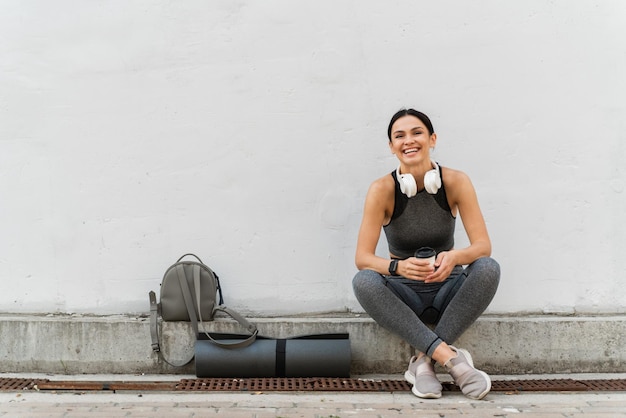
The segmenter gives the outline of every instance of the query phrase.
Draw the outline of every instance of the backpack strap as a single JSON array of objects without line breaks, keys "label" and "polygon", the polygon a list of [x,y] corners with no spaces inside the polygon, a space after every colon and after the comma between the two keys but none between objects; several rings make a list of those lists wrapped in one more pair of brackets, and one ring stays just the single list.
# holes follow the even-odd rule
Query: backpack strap
[{"label": "backpack strap", "polygon": [[[181,288],[183,297],[187,310],[194,333],[194,339],[198,339],[198,320],[193,303],[192,297],[183,267],[180,263],[175,267]],[[164,357],[163,352],[159,350],[158,352],[161,358],[168,364],[173,367],[181,367],[190,363],[195,358],[195,350],[189,358],[181,363],[173,363]]]},{"label": "backpack strap", "polygon": [[200,278],[200,266],[194,263],[193,268],[193,278],[196,301],[195,299],[198,318],[201,325],[203,321],[201,311]]},{"label": "backpack strap", "polygon": [[[194,264],[193,274],[194,288],[196,295],[197,313],[184,270],[183,266],[179,264],[176,269],[186,307],[188,312],[196,340],[200,330],[199,323],[202,328],[202,332],[214,343],[219,346],[225,348],[240,348],[249,346],[255,341],[258,334],[258,330],[256,326],[248,321],[241,315],[235,311],[223,305],[218,306],[214,308],[212,317],[218,311],[223,312],[235,320],[251,334],[247,339],[234,343],[226,343],[220,342],[212,338],[208,332],[204,331],[204,328],[200,311],[200,267]],[[190,362],[194,357],[193,355],[185,364]]]},{"label": "backpack strap", "polygon": [[176,266],[178,276],[183,292],[183,296],[196,338],[197,338],[201,328],[203,333],[214,343],[219,346],[226,348],[238,348],[247,347],[255,341],[258,334],[258,330],[256,326],[248,321],[241,315],[237,312],[223,305],[215,307],[211,316],[213,316],[218,311],[223,312],[235,320],[251,334],[248,338],[242,341],[234,343],[226,343],[220,342],[212,338],[208,332],[204,331],[204,327],[201,314],[200,303],[200,265],[193,265],[193,276],[194,288],[196,297],[197,315],[193,304],[192,297],[186,277],[182,265]]},{"label": "backpack strap", "polygon": [[241,315],[235,311],[223,305],[221,305],[214,308],[214,312],[221,311],[228,315],[235,320],[251,334],[247,339],[233,343],[226,343],[216,340],[207,332],[203,332],[211,342],[221,347],[230,349],[247,347],[255,341],[258,334],[258,330],[255,324],[253,324],[248,321]]},{"label": "backpack strap", "polygon": [[181,261],[184,257],[189,256],[195,257],[201,264],[204,264],[200,258],[196,255],[192,253],[187,253],[183,255],[177,260],[177,263]]},{"label": "backpack strap", "polygon": [[[195,337],[197,340],[198,330],[198,317],[195,310],[192,297],[188,283],[186,277],[184,270],[183,265],[179,264],[175,267],[183,295],[183,297]],[[199,291],[197,294],[198,304],[199,306]],[[199,288],[199,281],[198,286]]]},{"label": "backpack strap", "polygon": [[160,345],[158,331],[157,327],[158,305],[156,300],[156,296],[154,291],[149,291],[150,311],[150,331],[151,335],[152,347],[153,351],[160,353]]},{"label": "backpack strap", "polygon": [[156,296],[154,291],[149,291],[150,307],[150,328],[152,343],[152,348],[163,361],[173,367],[181,367],[186,365],[191,362],[195,355],[195,353],[188,359],[179,364],[171,362],[170,360],[166,358],[164,353],[161,351],[160,342],[160,335],[158,331],[158,305],[156,301]]}]

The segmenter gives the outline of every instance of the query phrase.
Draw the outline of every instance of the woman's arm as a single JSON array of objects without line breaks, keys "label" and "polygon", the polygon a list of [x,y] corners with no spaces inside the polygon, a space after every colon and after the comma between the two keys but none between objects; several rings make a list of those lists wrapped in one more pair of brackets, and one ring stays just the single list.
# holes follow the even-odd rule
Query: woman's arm
[{"label": "woman's arm", "polygon": [[455,265],[468,265],[479,258],[491,255],[491,243],[483,216],[480,208],[475,190],[468,176],[463,172],[446,168],[442,173],[450,206],[455,214],[458,211],[470,243],[467,247],[440,253],[435,264],[437,270],[427,278],[425,282],[441,281],[447,278]]},{"label": "woman's arm", "polygon": [[375,181],[370,187],[366,196],[362,220],[358,236],[355,260],[356,267],[360,270],[368,269],[376,271],[382,274],[389,274],[388,269],[391,260],[385,258],[379,257],[375,254],[378,242],[380,238],[382,226],[389,221],[393,209],[394,195],[395,190],[392,176],[386,176]]}]

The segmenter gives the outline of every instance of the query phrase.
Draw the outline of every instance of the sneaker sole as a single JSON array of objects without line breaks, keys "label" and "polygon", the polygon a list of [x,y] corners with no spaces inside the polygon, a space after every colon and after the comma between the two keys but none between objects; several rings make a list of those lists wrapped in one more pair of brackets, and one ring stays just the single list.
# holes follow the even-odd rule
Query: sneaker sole
[{"label": "sneaker sole", "polygon": [[436,399],[441,398],[442,394],[441,392],[437,393],[423,393],[419,392],[415,386],[415,376],[407,370],[404,374],[404,379],[412,385],[412,390],[411,390],[414,395],[420,398],[429,399]]},{"label": "sneaker sole", "polygon": [[420,398],[429,399],[437,399],[441,397],[443,395],[440,393],[428,393],[424,394],[418,391],[414,385],[412,388],[412,393],[416,396]]},{"label": "sneaker sole", "polygon": [[404,374],[404,377],[406,381],[413,385],[415,384],[415,376],[407,370]]}]

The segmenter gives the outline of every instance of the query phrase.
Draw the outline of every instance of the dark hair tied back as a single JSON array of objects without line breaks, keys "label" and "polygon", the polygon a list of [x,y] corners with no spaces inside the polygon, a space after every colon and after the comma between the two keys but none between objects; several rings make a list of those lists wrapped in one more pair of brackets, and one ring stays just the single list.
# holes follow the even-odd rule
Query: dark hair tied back
[{"label": "dark hair tied back", "polygon": [[388,127],[388,137],[391,142],[391,132],[393,124],[400,118],[408,115],[416,117],[423,123],[429,132],[429,135],[432,135],[434,132],[433,126],[428,116],[423,113],[413,109],[401,109],[392,117]]}]

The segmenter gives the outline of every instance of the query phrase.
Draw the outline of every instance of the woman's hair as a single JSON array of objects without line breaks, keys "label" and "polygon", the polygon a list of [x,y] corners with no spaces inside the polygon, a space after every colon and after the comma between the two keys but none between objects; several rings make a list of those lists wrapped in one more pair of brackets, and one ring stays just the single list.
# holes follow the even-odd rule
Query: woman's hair
[{"label": "woman's hair", "polygon": [[416,117],[423,123],[429,132],[430,136],[434,133],[434,129],[432,123],[427,115],[423,113],[413,109],[401,109],[392,117],[388,127],[388,137],[391,142],[391,132],[393,124],[400,118],[408,115]]}]

